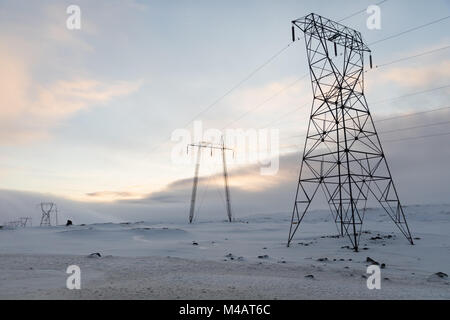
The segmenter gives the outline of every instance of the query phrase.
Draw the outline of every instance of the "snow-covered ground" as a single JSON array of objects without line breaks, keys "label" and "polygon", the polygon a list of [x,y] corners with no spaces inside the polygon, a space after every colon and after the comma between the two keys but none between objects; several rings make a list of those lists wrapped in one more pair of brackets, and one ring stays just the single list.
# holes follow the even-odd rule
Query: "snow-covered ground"
[{"label": "snow-covered ground", "polygon": [[[61,299],[259,299],[411,299],[450,299],[450,282],[448,278],[435,276],[437,272],[450,273],[450,206],[410,206],[405,209],[416,244],[412,247],[389,219],[378,210],[368,210],[364,230],[370,231],[362,235],[360,253],[348,249],[348,238],[336,238],[336,228],[327,211],[314,211],[307,216],[290,248],[285,247],[289,225],[289,214],[253,215],[232,223],[201,219],[190,225],[184,222],[134,222],[118,224],[108,223],[79,226],[37,227],[12,230],[0,230],[0,298]],[[387,266],[382,271],[381,290],[368,290],[366,284],[367,256]],[[65,268],[74,264],[81,267],[81,290],[67,290]],[[102,258],[89,258],[89,253],[100,252]]]}]

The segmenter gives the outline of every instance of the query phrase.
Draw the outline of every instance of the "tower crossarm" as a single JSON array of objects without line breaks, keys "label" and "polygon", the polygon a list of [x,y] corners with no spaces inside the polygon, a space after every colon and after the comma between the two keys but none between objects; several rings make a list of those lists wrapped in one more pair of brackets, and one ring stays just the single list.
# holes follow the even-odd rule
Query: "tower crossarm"
[{"label": "tower crossarm", "polygon": [[[368,46],[364,42],[360,32],[343,25],[337,22],[333,21],[314,13],[311,13],[303,17],[292,21],[293,26],[297,27],[303,32],[308,35],[322,39],[327,39],[327,40],[351,49],[360,51],[371,52]],[[294,27],[293,32],[294,34]]]}]

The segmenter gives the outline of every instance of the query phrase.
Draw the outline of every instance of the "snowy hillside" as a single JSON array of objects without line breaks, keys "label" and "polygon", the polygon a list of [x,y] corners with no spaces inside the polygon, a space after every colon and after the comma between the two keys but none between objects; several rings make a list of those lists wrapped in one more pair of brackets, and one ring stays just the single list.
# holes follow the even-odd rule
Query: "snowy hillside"
[{"label": "snowy hillside", "polygon": [[[450,298],[449,278],[436,276],[437,271],[450,275],[450,206],[410,206],[405,209],[416,244],[410,246],[391,221],[378,210],[371,210],[367,213],[360,253],[348,249],[348,239],[335,237],[336,229],[327,211],[312,211],[301,226],[291,247],[287,249],[286,244],[290,214],[254,215],[232,223],[199,219],[194,224],[153,222],[107,223],[78,226],[38,227],[0,231],[0,298],[179,298],[220,299],[243,298],[247,299],[266,298],[271,299],[322,298],[329,299],[352,298]],[[367,256],[385,266],[382,270],[382,290],[368,290],[366,286]],[[69,291],[65,287],[67,265],[78,264],[82,271],[82,291]],[[101,258],[89,258],[88,254],[100,252]]]}]

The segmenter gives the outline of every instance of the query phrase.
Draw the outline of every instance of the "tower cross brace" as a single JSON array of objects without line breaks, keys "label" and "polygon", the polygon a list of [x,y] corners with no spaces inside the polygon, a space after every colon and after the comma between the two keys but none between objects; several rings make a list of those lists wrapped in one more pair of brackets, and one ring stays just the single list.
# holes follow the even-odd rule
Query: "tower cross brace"
[{"label": "tower cross brace", "polygon": [[[391,173],[364,94],[364,54],[372,52],[363,41],[361,33],[319,15],[312,13],[292,22],[292,37],[295,42],[295,29],[300,29],[304,34],[313,94],[313,100],[298,182],[288,239],[288,247],[291,242],[311,203],[320,188],[324,193],[340,235],[348,237],[355,251],[357,252],[368,198],[373,196],[411,244],[413,240],[392,178]],[[370,55],[370,66],[373,61]]]}]

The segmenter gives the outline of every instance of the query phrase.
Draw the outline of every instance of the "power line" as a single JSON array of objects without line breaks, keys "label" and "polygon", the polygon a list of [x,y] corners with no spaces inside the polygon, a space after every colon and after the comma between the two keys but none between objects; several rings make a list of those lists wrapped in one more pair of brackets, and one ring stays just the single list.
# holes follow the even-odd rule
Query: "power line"
[{"label": "power line", "polygon": [[405,34],[428,26],[434,24],[438,23],[447,19],[450,18],[450,14],[449,16],[444,17],[430,22],[419,26],[414,27],[398,33],[392,35],[387,37],[373,42],[368,44],[368,46],[370,46],[389,40]]},{"label": "power line", "polygon": [[[443,132],[445,133],[440,133],[424,135],[417,136],[411,137],[402,138],[398,139],[387,140],[383,140],[383,143],[397,142],[409,140],[413,140],[425,138],[436,137],[450,135],[450,132]],[[291,145],[284,146],[285,149],[293,147],[298,148],[301,146],[293,144]]]},{"label": "power line", "polygon": [[[240,120],[252,112],[271,100],[278,95],[283,92],[296,83],[307,76],[310,73],[306,73],[298,79],[292,83],[282,89],[264,101],[260,104],[256,105],[252,110],[246,112],[222,128],[223,129],[236,122]],[[366,11],[366,9],[362,9],[362,10],[356,12],[351,15],[341,19],[337,21],[341,22]],[[389,0],[384,0],[377,3],[376,4],[376,5],[380,5],[383,3],[387,2]],[[296,40],[298,40],[304,37],[301,37]]]},{"label": "power line", "polygon": [[366,72],[375,70],[379,68],[393,64],[404,61],[419,57],[427,55],[440,51],[445,50],[450,48],[450,45],[446,45],[448,46],[441,47],[433,50],[428,51],[418,54],[402,58],[398,59],[375,66],[375,69],[371,69],[364,71]]},{"label": "power line", "polygon": [[413,137],[409,137],[405,138],[397,139],[382,141],[385,143],[396,142],[410,140],[414,140],[418,139],[434,137],[450,135],[450,132],[447,132],[443,133],[433,134],[417,136]]},{"label": "power line", "polygon": [[[215,106],[226,97],[250,79],[258,72],[270,63],[279,56],[291,46],[294,42],[290,42],[290,43],[282,48],[273,55],[262,64],[255,69],[244,78],[218,98],[210,104],[184,125],[184,128],[194,121],[199,117],[207,112]],[[172,138],[169,137],[162,141],[153,148],[152,152],[156,151],[161,145],[167,142]]]},{"label": "power line", "polygon": [[243,79],[240,81],[212,103],[190,120],[184,127],[188,126],[191,123],[200,116],[207,112],[208,111],[226,97],[255,75],[258,72],[280,55],[292,45],[292,42],[291,42],[280,50],[275,54],[254,70],[248,75]]},{"label": "power line", "polygon": [[[362,13],[366,12],[367,8],[363,9],[352,14],[346,17],[336,21],[341,22],[348,19],[361,13]],[[381,1],[375,4],[376,5],[380,5],[388,1],[389,0],[384,0],[382,1]]]},{"label": "power line", "polygon": [[[403,61],[423,56],[434,53],[440,51],[445,50],[450,48],[450,45],[442,47],[432,50],[428,51],[415,55],[402,58],[381,64],[376,66],[375,68],[378,68],[397,63]],[[301,106],[285,114],[264,126],[259,128],[265,128],[279,121],[283,118],[287,116],[304,107],[305,106]],[[419,94],[433,91],[438,90],[449,87],[450,85],[447,86],[439,87],[411,94],[405,95],[407,96]],[[374,104],[385,102],[392,100],[397,100],[406,96],[397,97],[371,103]],[[287,90],[287,87],[281,90],[282,91]],[[300,78],[304,78],[307,74],[303,76]],[[372,71],[370,70],[366,70],[365,72]],[[270,97],[269,100],[274,97]],[[267,102],[266,100],[263,104]],[[259,108],[257,106],[255,109]],[[252,112],[253,110],[249,112],[248,113]],[[287,86],[290,87],[291,85]],[[376,69],[371,69],[374,70]]]},{"label": "power line", "polygon": [[[187,126],[200,116],[207,112],[221,101],[230,94],[251,78],[258,72],[280,55],[292,45],[292,42],[287,45],[277,52],[243,79],[208,106],[200,112],[188,122],[186,123],[185,128]],[[447,16],[430,22],[404,31],[390,36],[376,41],[367,45],[373,45],[399,36],[408,33],[445,20],[450,18],[450,16]],[[356,12],[351,15],[337,21],[341,22],[365,11],[365,9]],[[376,4],[378,5],[388,1],[389,0],[383,0]],[[414,57],[409,57],[404,59],[410,59]],[[272,97],[267,100],[273,99]],[[164,140],[160,145],[165,142]],[[256,109],[260,106],[258,106],[254,109]],[[425,55],[426,53],[421,54]],[[237,121],[241,119],[237,119]]]},{"label": "power line", "polygon": [[[221,96],[205,108],[194,117],[186,123],[185,127],[194,121],[200,116],[206,113],[226,97],[255,75],[258,72],[274,60],[279,56],[293,44],[293,42],[291,42],[285,46],[277,52],[262,64],[259,66],[226,92]],[[366,9],[362,9],[350,15],[337,21],[341,22],[360,13],[365,12]],[[161,145],[170,140],[170,136],[169,138],[161,142],[154,148],[151,150],[153,151],[157,150]],[[377,3],[378,6],[389,0],[384,0]]]},{"label": "power line", "polygon": [[278,122],[285,117],[292,114],[297,111],[306,107],[307,105],[308,104],[304,104],[284,114],[280,117],[279,117],[273,121],[272,121],[264,126],[257,128],[260,129],[266,128]]},{"label": "power line", "polygon": [[257,104],[256,106],[240,115],[239,117],[233,120],[226,125],[221,129],[223,129],[237,122],[264,105],[279,95],[283,92],[297,83],[308,75],[309,74],[306,74],[299,78],[295,80],[295,81],[284,87],[271,96],[269,97],[261,103]]},{"label": "power line", "polygon": [[420,114],[430,113],[440,111],[446,109],[450,109],[450,106],[445,106],[447,107],[438,107],[438,108],[425,111],[423,111],[412,113],[401,115],[386,118],[378,119],[380,120],[374,119],[374,121],[378,123],[391,120],[399,118],[414,116]]},{"label": "power line", "polygon": [[386,134],[395,132],[404,131],[420,128],[425,128],[429,127],[442,125],[450,123],[450,121],[442,121],[444,122],[429,123],[431,124],[421,125],[411,126],[409,127],[396,129],[385,131],[383,131],[379,134]]},{"label": "power line", "polygon": [[385,99],[376,101],[371,103],[372,105],[375,104],[379,104],[387,102],[394,101],[407,97],[413,96],[421,94],[435,91],[443,89],[450,87],[450,83],[446,85],[429,89],[421,91],[411,93],[399,96],[392,98]]},{"label": "power line", "polygon": [[[444,86],[438,87],[418,92],[416,92],[404,95],[386,99],[376,101],[370,104],[378,104],[398,100],[403,98],[420,94],[426,93],[443,89],[450,87],[450,85],[446,85]],[[382,65],[376,67],[378,67],[399,62],[405,60],[414,58],[442,50],[450,48],[450,46],[440,48],[436,49],[413,56],[402,58]],[[306,107],[306,105],[301,105],[303,106],[298,107],[293,110],[286,113],[262,127],[259,127],[259,129],[266,128],[275,123],[278,122],[285,117],[288,116],[302,108]],[[385,120],[377,120],[380,122]]]},{"label": "power line", "polygon": [[[407,117],[414,116],[421,114],[429,113],[434,112],[440,111],[446,109],[450,109],[450,106],[447,106],[443,107],[438,107],[434,109],[412,113],[401,115],[385,118],[383,118],[379,120],[375,118],[373,121],[377,123],[390,120]],[[433,123],[428,125],[420,125],[412,127],[400,129],[396,129],[384,132],[383,131],[379,134],[384,134],[384,133],[400,131],[410,129],[416,128],[423,127],[438,125],[448,123],[450,123],[450,121],[446,121],[446,122]],[[305,137],[305,135],[294,135],[289,138],[292,138]]]},{"label": "power line", "polygon": [[[435,91],[443,89],[450,87],[450,85],[442,86],[421,91],[399,96],[381,100],[374,102],[370,104],[379,104],[402,99],[408,97],[421,94]],[[405,115],[394,116],[392,117],[379,119],[379,120],[375,118],[374,121],[379,122],[385,121],[402,117],[407,116],[411,116],[413,115],[437,111],[450,108],[450,107],[440,107],[440,108],[432,110],[418,112]],[[291,111],[290,111],[278,118],[264,126],[258,129],[266,128],[275,123],[279,121],[289,115],[307,106],[303,105],[298,107]]]}]

